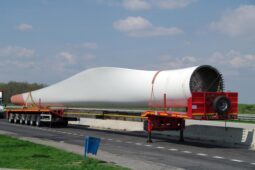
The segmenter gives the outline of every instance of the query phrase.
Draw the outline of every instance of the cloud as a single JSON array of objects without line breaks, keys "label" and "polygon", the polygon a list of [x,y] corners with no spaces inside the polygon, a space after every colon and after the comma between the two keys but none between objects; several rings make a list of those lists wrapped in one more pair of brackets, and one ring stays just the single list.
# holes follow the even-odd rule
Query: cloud
[{"label": "cloud", "polygon": [[59,62],[64,63],[71,64],[75,64],[76,62],[74,55],[68,52],[61,52],[57,55],[57,59],[58,57],[61,61]]},{"label": "cloud", "polygon": [[234,50],[231,50],[225,54],[220,52],[216,52],[212,54],[209,61],[214,64],[222,65],[230,67],[237,69],[250,69],[255,70],[255,54],[247,54],[243,55],[238,52]]},{"label": "cloud", "polygon": [[28,31],[33,29],[33,26],[28,24],[24,24],[26,23],[22,24],[21,24],[16,27],[19,31]]},{"label": "cloud", "polygon": [[197,2],[197,0],[98,0],[96,1],[100,4],[106,4],[112,7],[121,7],[127,10],[134,11],[141,11],[154,9],[163,9],[170,10],[184,8],[192,4],[193,3]]},{"label": "cloud", "polygon": [[113,27],[114,25],[114,28],[120,31],[131,31],[142,30],[152,27],[152,24],[147,20],[139,16],[137,17],[128,17],[125,19],[124,19],[114,22]]},{"label": "cloud", "polygon": [[147,1],[143,0],[124,0],[123,3],[123,7],[128,10],[136,11],[141,10],[147,10],[151,8],[151,4]]},{"label": "cloud", "polygon": [[[36,65],[36,61],[38,58],[36,57],[35,50],[17,46],[7,46],[5,47],[0,47],[0,56],[1,60],[0,65],[1,69],[0,76],[2,81],[10,80],[10,79],[14,80],[13,77],[15,77],[15,80],[20,80],[25,77],[25,78],[29,77],[31,72],[32,72],[38,68]],[[26,79],[22,80],[25,81]]]},{"label": "cloud", "polygon": [[183,32],[182,30],[176,27],[158,27],[154,26],[147,20],[142,17],[138,16],[139,17],[128,17],[125,19],[120,20],[116,21],[113,23],[113,27],[117,30],[122,32],[132,37],[149,37],[168,36],[172,36],[180,34]]},{"label": "cloud", "polygon": [[178,57],[178,58],[166,55],[164,56],[159,57],[161,61],[160,62],[162,63],[160,67],[162,68],[160,69],[174,69],[188,67],[196,65],[199,63],[200,59],[195,57],[191,56]]},{"label": "cloud", "polygon": [[241,36],[245,35],[249,36],[255,33],[255,5],[243,5],[235,9],[227,11],[218,21],[215,21],[210,24],[210,29],[216,31],[218,31],[231,37]]},{"label": "cloud", "polygon": [[167,55],[166,55],[159,57],[160,59],[161,64],[161,68],[166,69],[168,68],[173,69],[187,67],[204,64],[208,64],[220,67],[220,68],[224,68],[223,70],[228,72],[229,73],[233,73],[233,69],[235,72],[235,74],[241,70],[255,70],[255,54],[241,54],[240,52],[233,50],[231,50],[226,53],[219,52],[215,52],[208,56],[210,57],[198,57],[190,56],[178,57],[174,57]]},{"label": "cloud", "polygon": [[174,9],[187,7],[189,5],[197,1],[195,0],[154,0],[153,2],[158,6],[163,9]]},{"label": "cloud", "polygon": [[31,49],[23,48],[25,47],[12,46],[8,46],[6,47],[0,48],[0,56],[9,58],[9,57],[13,58],[14,56],[14,58],[18,57],[22,58],[20,57],[31,57],[35,55],[35,51]]},{"label": "cloud", "polygon": [[141,31],[137,31],[131,32],[128,34],[133,37],[150,37],[167,36],[172,36],[177,35],[182,33],[182,30],[178,29],[180,28],[173,27],[169,28],[159,27],[154,27],[156,28]]}]

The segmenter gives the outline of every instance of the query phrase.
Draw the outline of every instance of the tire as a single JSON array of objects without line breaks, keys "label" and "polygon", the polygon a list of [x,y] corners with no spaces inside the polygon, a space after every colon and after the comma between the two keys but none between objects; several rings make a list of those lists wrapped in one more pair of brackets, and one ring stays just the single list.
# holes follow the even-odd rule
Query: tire
[{"label": "tire", "polygon": [[231,106],[231,102],[230,101],[227,97],[223,96],[219,96],[215,98],[213,102],[213,107],[216,112],[220,115],[222,116],[222,115],[226,114],[229,110]]},{"label": "tire", "polygon": [[34,124],[34,122],[31,118],[30,123],[30,125],[33,126]]},{"label": "tire", "polygon": [[18,119],[19,115],[15,115],[14,118],[14,122],[15,124],[19,123],[19,117]]},{"label": "tire", "polygon": [[14,122],[16,125],[19,121],[17,118],[14,118]]},{"label": "tire", "polygon": [[13,123],[14,122],[12,114],[9,114],[9,115],[8,119],[9,123]]},{"label": "tire", "polygon": [[63,120],[62,126],[65,127],[69,126],[68,125],[68,120]]},{"label": "tire", "polygon": [[36,126],[39,127],[41,126],[40,116],[41,115],[37,116],[36,121]]},{"label": "tire", "polygon": [[25,122],[24,121],[25,125],[29,125],[30,122],[29,115],[26,115]]},{"label": "tire", "polygon": [[9,123],[13,123],[13,119],[12,121],[11,117],[9,117],[8,120]]},{"label": "tire", "polygon": [[22,124],[24,123],[24,115],[21,114],[20,116],[20,120],[19,123]]},{"label": "tire", "polygon": [[29,120],[26,119],[24,123],[26,124],[24,125],[29,125]]}]

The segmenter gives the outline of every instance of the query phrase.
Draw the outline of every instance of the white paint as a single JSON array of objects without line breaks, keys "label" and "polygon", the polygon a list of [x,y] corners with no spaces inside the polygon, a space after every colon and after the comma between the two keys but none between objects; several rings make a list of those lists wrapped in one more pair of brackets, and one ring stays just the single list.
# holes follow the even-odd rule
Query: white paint
[{"label": "white paint", "polygon": [[213,158],[218,159],[224,159],[224,157],[217,156],[213,156]]},{"label": "white paint", "polygon": [[143,145],[140,143],[134,143],[137,145]]},{"label": "white paint", "polygon": [[178,151],[178,149],[172,148],[171,148],[167,150],[174,151]]},{"label": "white paint", "polygon": [[207,156],[207,154],[203,153],[198,153],[195,155],[202,156]]},{"label": "white paint", "polygon": [[159,147],[155,147],[159,149],[164,149],[165,147],[157,146]]},{"label": "white paint", "polygon": [[231,159],[231,161],[236,162],[240,162],[238,163],[244,162],[244,161],[236,159]]},{"label": "white paint", "polygon": [[152,147],[152,145],[144,145],[147,147]]},{"label": "white paint", "polygon": [[189,151],[182,151],[184,153],[186,153],[189,154],[193,152]]}]

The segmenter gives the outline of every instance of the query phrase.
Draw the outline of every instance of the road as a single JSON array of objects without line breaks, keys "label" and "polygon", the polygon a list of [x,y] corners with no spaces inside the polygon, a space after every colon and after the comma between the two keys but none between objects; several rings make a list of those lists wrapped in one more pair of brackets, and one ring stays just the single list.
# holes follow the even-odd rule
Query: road
[{"label": "road", "polygon": [[[180,144],[176,139],[154,139],[154,141],[151,145],[146,143],[146,136],[141,132],[118,132],[102,130],[92,129],[84,127],[72,125],[67,128],[59,128],[37,127],[14,124],[9,124],[6,120],[0,119],[0,130],[17,133],[20,136],[51,140],[58,142],[63,142],[79,146],[83,146],[84,142],[84,136],[89,136],[100,137],[102,141],[100,146],[100,150],[108,153],[116,155],[121,158],[124,157],[148,164],[154,165],[159,169],[173,169],[170,167],[177,167],[183,169],[197,170],[208,169],[220,169],[225,170],[229,169],[233,170],[238,169],[255,169],[255,151],[238,148],[229,148],[210,145],[201,144],[198,142],[191,142],[187,141]],[[141,167],[136,167],[132,165],[136,169],[144,169]],[[115,160],[111,161],[115,163]]]}]

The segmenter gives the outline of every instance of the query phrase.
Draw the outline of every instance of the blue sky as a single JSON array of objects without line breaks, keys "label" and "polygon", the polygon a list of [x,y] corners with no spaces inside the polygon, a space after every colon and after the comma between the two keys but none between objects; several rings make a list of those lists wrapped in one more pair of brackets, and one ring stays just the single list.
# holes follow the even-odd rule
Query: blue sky
[{"label": "blue sky", "polygon": [[240,92],[240,103],[255,103],[255,25],[255,0],[249,0],[129,0],[21,0],[0,0],[0,64],[1,68],[0,81],[7,82],[12,80],[17,81],[37,82],[51,84],[57,82],[86,69],[94,67],[105,66],[123,67],[136,69],[157,70],[172,69],[205,64],[213,65],[221,71],[225,80],[226,90]]}]

